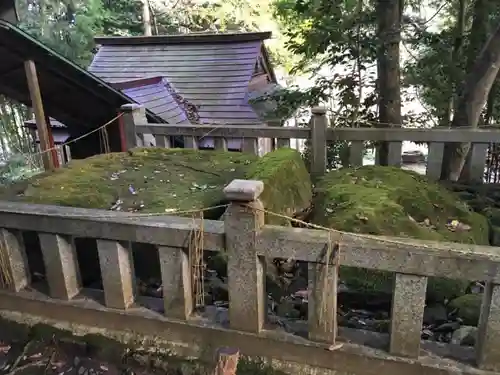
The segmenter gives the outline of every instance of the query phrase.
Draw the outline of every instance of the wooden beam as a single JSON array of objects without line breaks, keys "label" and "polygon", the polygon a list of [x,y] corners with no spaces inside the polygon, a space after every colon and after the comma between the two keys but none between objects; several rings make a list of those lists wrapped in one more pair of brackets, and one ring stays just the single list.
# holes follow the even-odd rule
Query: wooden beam
[{"label": "wooden beam", "polygon": [[29,60],[24,62],[26,75],[32,106],[34,111],[38,134],[39,134],[42,156],[43,165],[45,170],[50,170],[55,169],[55,167],[51,152],[49,152],[51,144],[42,100],[35,63],[31,60]]}]

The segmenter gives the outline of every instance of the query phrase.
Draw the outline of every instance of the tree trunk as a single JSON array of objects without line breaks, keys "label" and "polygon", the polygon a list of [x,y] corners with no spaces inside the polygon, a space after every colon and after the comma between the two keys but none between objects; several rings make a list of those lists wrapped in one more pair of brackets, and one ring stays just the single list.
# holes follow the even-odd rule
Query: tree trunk
[{"label": "tree trunk", "polygon": [[[472,30],[469,40],[469,45],[467,53],[467,57],[466,72],[470,72],[482,48],[486,42],[490,31],[489,12],[491,7],[489,7],[489,0],[475,0],[473,12],[473,20],[471,29]],[[467,182],[470,181],[470,166],[472,154],[470,148],[469,150],[459,180],[463,182]],[[448,155],[448,160],[450,159],[452,148],[449,148]]]},{"label": "tree trunk", "polygon": [[[488,95],[500,68],[500,23],[492,36],[491,36],[475,62],[472,69],[467,76],[457,101],[457,109],[454,115],[451,128],[470,127],[477,127],[480,116],[488,97]],[[470,149],[470,143],[466,143],[454,144],[450,143],[446,145],[445,152],[449,152],[449,163],[443,166],[444,178],[453,181],[457,181],[463,169],[467,155]]]},{"label": "tree trunk", "polygon": [[[456,62],[459,61],[461,55],[463,44],[466,20],[466,16],[467,0],[460,0],[458,4],[458,14],[455,32],[455,39],[451,55],[451,61],[453,65],[450,72],[453,79],[452,84],[451,92],[456,93],[457,89],[456,74],[453,73],[457,66]],[[450,124],[455,106],[456,99],[456,95],[450,95],[449,101],[441,122],[440,125],[448,127]],[[478,2],[482,2],[484,0],[478,0]]]},{"label": "tree trunk", "polygon": [[151,19],[149,3],[149,0],[142,0],[143,4],[142,11],[143,9],[143,15],[142,15],[144,34],[146,36],[151,36],[152,34]]},{"label": "tree trunk", "polygon": [[[402,120],[401,115],[400,74],[400,47],[401,23],[403,4],[402,0],[378,0],[377,8],[379,44],[377,61],[378,79],[379,103],[379,127],[401,127]],[[377,155],[378,163],[382,165],[388,165],[388,143],[382,143],[378,145]]]}]

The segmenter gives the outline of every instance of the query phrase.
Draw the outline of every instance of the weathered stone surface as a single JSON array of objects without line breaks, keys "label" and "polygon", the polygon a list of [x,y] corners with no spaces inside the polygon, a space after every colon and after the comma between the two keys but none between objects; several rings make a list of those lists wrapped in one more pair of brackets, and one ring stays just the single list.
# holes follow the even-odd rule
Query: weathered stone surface
[{"label": "weathered stone surface", "polygon": [[161,270],[163,293],[165,316],[187,320],[193,311],[193,306],[191,272],[188,255],[186,249],[167,247],[160,247],[158,250]]},{"label": "weathered stone surface", "polygon": [[483,294],[483,300],[478,328],[478,341],[476,346],[477,356],[477,361],[480,368],[486,370],[500,372],[500,286],[494,284],[488,283]]},{"label": "weathered stone surface", "polygon": [[420,349],[420,339],[422,323],[424,311],[427,282],[427,278],[419,276],[400,274],[396,274],[394,286],[394,291],[392,304],[390,338],[390,354],[413,357],[418,357]]},{"label": "weathered stone surface", "polygon": [[101,272],[106,306],[111,308],[120,309],[126,309],[134,302],[135,292],[135,278],[131,251],[128,244],[124,244],[117,241],[98,240],[97,245],[98,245],[99,261],[101,268]]},{"label": "weathered stone surface", "polygon": [[476,342],[477,338],[477,334],[478,330],[477,327],[465,325],[461,327],[453,333],[451,341],[452,344],[468,346],[474,346]]},{"label": "weathered stone surface", "polygon": [[39,238],[45,266],[47,279],[49,286],[50,295],[54,298],[69,300],[79,293],[81,286],[81,279],[74,240],[70,237],[46,233],[39,233]]},{"label": "weathered stone surface", "polygon": [[8,273],[8,275],[3,275],[0,285],[17,292],[29,285],[30,281],[30,275],[25,247],[20,231],[0,228],[0,258],[5,269],[3,271]]},{"label": "weathered stone surface", "polygon": [[229,183],[223,190],[225,197],[228,201],[237,201],[248,202],[253,201],[260,196],[264,189],[264,185],[262,181],[248,180],[240,180],[236,179]]},{"label": "weathered stone surface", "polygon": [[226,242],[228,261],[228,268],[230,313],[230,328],[253,332],[259,332],[263,326],[267,309],[267,299],[265,293],[265,264],[263,259],[257,256],[255,245],[256,235],[264,224],[264,215],[262,211],[263,205],[258,199],[245,206],[241,206],[236,203],[229,205],[225,219]]}]

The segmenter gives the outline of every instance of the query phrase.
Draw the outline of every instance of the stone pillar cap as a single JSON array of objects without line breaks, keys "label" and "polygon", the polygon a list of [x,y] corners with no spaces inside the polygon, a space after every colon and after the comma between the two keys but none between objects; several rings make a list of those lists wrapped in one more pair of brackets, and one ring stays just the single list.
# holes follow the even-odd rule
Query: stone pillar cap
[{"label": "stone pillar cap", "polygon": [[223,192],[227,200],[232,201],[236,201],[249,202],[254,201],[259,198],[264,189],[264,185],[262,181],[252,180],[245,180],[235,179],[224,188]]},{"label": "stone pillar cap", "polygon": [[143,107],[142,105],[135,103],[129,103],[121,106],[120,109],[125,112],[131,112],[133,111],[142,109]]}]

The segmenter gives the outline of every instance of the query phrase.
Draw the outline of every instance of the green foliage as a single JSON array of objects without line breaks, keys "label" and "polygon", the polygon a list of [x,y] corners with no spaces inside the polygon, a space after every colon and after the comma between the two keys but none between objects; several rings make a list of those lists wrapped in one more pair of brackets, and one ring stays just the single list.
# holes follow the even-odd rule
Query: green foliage
[{"label": "green foliage", "polygon": [[[412,86],[418,90],[419,98],[428,109],[431,115],[436,119],[436,123],[447,125],[447,111],[450,104],[450,98],[455,98],[461,86],[470,67],[483,47],[488,35],[500,20],[500,6],[498,2],[486,0],[479,2],[471,2],[465,13],[465,28],[462,34],[458,35],[457,27],[459,2],[455,1],[436,5],[443,19],[442,26],[437,30],[432,31],[422,25],[416,25],[412,32],[407,32],[405,40],[406,49],[410,55],[410,59],[406,63],[403,70],[404,76],[403,84],[407,87]],[[498,122],[500,118],[500,104],[495,100],[491,100],[486,109],[481,123],[485,123],[494,120]],[[481,28],[473,27],[474,16],[484,17],[484,22],[480,20]],[[492,99],[498,96],[498,84],[493,87],[490,97]],[[453,49],[459,46],[457,53],[453,54]]]}]

